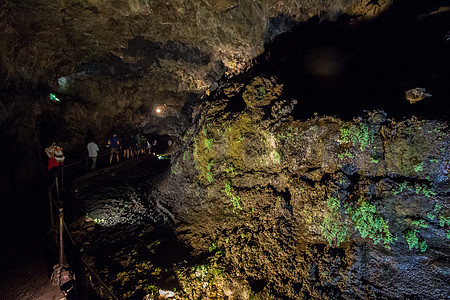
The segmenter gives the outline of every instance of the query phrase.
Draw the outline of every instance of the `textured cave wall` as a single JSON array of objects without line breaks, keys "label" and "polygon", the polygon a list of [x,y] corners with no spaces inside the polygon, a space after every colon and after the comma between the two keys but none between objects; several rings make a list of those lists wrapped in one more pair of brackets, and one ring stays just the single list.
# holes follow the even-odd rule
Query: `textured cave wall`
[{"label": "textured cave wall", "polygon": [[[174,153],[169,170],[152,195],[148,206],[155,205],[174,221],[177,238],[195,255],[188,267],[175,265],[183,299],[217,298],[246,299],[362,299],[409,298],[432,299],[444,298],[449,288],[448,122],[410,116],[422,109],[434,113],[447,99],[448,59],[444,28],[432,32],[433,39],[420,40],[426,29],[414,40],[414,30],[433,18],[437,25],[444,18],[429,8],[422,17],[414,11],[405,18],[408,34],[395,45],[404,44],[404,48],[393,48],[394,56],[376,54],[376,46],[386,31],[351,29],[358,17],[348,17],[349,22],[323,22],[324,27],[316,26],[324,20],[332,20],[342,12],[379,14],[387,2],[379,1],[333,2],[293,2],[262,3],[262,7],[270,8],[268,15],[260,15],[261,6],[240,2],[203,2],[191,10],[199,21],[191,30],[180,14],[189,2],[135,2],[109,10],[120,15],[114,22],[124,25],[123,35],[110,33],[118,27],[103,27],[105,6],[119,3],[90,2],[64,3],[67,10],[52,12],[76,17],[65,19],[61,24],[84,24],[80,27],[89,34],[75,34],[77,26],[72,26],[73,31],[60,31],[62,41],[66,35],[77,39],[74,47],[67,47],[81,59],[63,64],[68,70],[53,65],[45,75],[27,67],[30,75],[24,77],[13,68],[3,74],[6,78],[2,100],[2,129],[14,128],[2,141],[14,141],[3,157],[21,159],[20,150],[40,154],[50,136],[56,136],[74,148],[83,142],[87,132],[104,139],[111,129],[140,128],[149,132],[183,133],[179,149]],[[102,272],[114,279],[113,286],[126,295],[142,293],[151,287],[131,280],[147,272],[126,252],[113,259],[125,262],[130,274],[105,267]],[[384,89],[409,72],[412,78],[419,73],[431,83],[433,97],[410,107],[404,98],[405,88],[414,80],[396,87],[400,92],[392,96],[393,89]],[[437,44],[443,46],[424,60],[416,58],[411,65],[394,74],[385,72],[383,62],[395,62],[405,48],[414,48],[420,41],[431,48]],[[284,35],[281,40],[293,39],[295,47],[275,43],[255,61],[247,61],[262,50],[263,42],[272,40],[296,22],[317,15],[321,17],[307,23],[304,36]],[[336,64],[358,66],[355,73],[308,73],[303,60],[319,61],[331,53],[328,62],[351,57]],[[316,43],[328,46],[343,36],[332,30],[314,39],[319,30],[335,26],[348,33],[335,51],[314,53]],[[396,117],[377,110],[352,114],[364,106],[378,107],[394,100],[401,103]],[[238,72],[256,61],[260,65],[230,81],[220,80],[211,86],[208,97],[198,98],[200,94],[223,75]],[[122,216],[121,201],[98,201],[99,210],[110,209]],[[140,235],[132,233],[143,252],[153,249]],[[156,106],[167,108],[166,118],[157,117],[153,112]],[[57,91],[62,103],[52,102],[47,98],[50,91]],[[380,28],[402,34],[402,26],[392,28],[388,22]],[[331,116],[343,109],[348,113],[346,119]],[[29,17],[33,21],[33,13],[51,6],[35,6]],[[17,148],[15,144],[25,145],[29,140],[39,146]],[[11,48],[5,57],[13,57],[21,50]],[[320,106],[330,109],[314,116],[313,112]],[[175,30],[154,29],[151,24],[166,26]],[[28,12],[28,1],[15,3]],[[19,160],[10,160],[8,167],[13,171]],[[235,19],[251,27],[232,25]],[[182,39],[178,30],[194,39]],[[99,23],[95,26],[86,26],[91,19]],[[369,74],[374,81],[359,79]],[[154,19],[145,17],[160,10]],[[107,43],[120,41],[114,49]],[[276,76],[255,76],[259,72]],[[49,67],[58,60],[48,59]],[[308,32],[308,26],[320,28]],[[352,110],[346,105],[359,104]]]},{"label": "textured cave wall", "polygon": [[348,122],[334,117],[314,117],[300,121],[289,117],[297,101],[280,98],[283,87],[273,79],[257,77],[244,84],[229,84],[220,98],[205,104],[194,113],[195,122],[184,135],[181,150],[172,158],[171,169],[158,187],[156,199],[173,213],[179,238],[192,248],[194,254],[206,256],[203,275],[187,275],[180,281],[191,299],[217,293],[237,299],[257,298],[292,299],[308,298],[319,299],[369,299],[402,298],[435,299],[446,298],[449,289],[448,272],[450,233],[448,124],[444,122],[411,118],[403,120],[390,119],[383,111],[368,112]]},{"label": "textured cave wall", "polygon": [[[222,61],[231,72],[240,71],[239,64],[244,64],[261,52],[264,42],[291,28],[284,23],[304,21],[313,16],[319,15],[325,18],[329,15],[336,16],[343,13],[350,13],[360,18],[368,17],[388,7],[390,1],[378,1],[376,5],[359,1],[324,1],[320,2],[278,1],[239,1],[235,0],[213,1],[188,0],[182,1],[142,1],[23,1],[5,2],[2,7],[1,26],[5,43],[1,46],[2,62],[2,75],[11,80],[28,83],[45,83],[56,89],[58,77],[71,75],[83,65],[98,59],[108,59],[109,54],[120,60],[125,67],[129,62],[132,67],[150,67],[156,60],[170,65],[179,72],[186,66],[192,71],[194,66],[188,64],[198,64],[198,53],[190,60],[179,56],[180,49],[184,52],[190,48],[204,53],[213,61]],[[139,39],[145,40],[146,47],[142,49],[135,48]],[[159,70],[156,65],[150,73],[157,76]],[[208,87],[209,83],[205,82],[198,87]],[[171,77],[178,78],[175,74],[168,73]],[[188,65],[177,66],[177,62]],[[195,78],[200,81],[206,78]],[[163,85],[168,82],[160,81]],[[277,17],[275,22],[270,21]]]},{"label": "textured cave wall", "polygon": [[[324,20],[333,20],[345,13],[353,15],[355,20],[368,19],[382,12],[390,5],[391,1],[307,1],[240,1],[236,0],[208,1],[199,0],[165,1],[136,0],[132,1],[24,1],[2,1],[0,12],[0,102],[1,143],[9,145],[2,149],[2,170],[10,169],[1,178],[8,178],[8,186],[26,175],[39,176],[41,167],[31,168],[51,139],[59,139],[65,148],[69,159],[81,156],[87,134],[93,135],[101,145],[114,128],[122,134],[138,130],[176,135],[183,131],[184,120],[182,107],[187,103],[195,103],[205,91],[216,89],[220,78],[238,73],[252,64],[251,60],[264,50],[264,43],[269,42],[282,33],[290,30],[297,23],[316,16]],[[48,96],[52,91],[61,99],[61,103],[50,102]],[[155,107],[162,106],[166,108],[163,115],[154,114]],[[46,159],[38,158],[38,165],[44,164]]]}]

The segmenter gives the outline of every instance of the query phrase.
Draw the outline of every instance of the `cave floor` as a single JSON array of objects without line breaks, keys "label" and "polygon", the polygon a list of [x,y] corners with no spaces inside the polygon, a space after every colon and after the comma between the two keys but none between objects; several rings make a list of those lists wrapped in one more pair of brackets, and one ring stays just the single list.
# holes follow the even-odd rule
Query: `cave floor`
[{"label": "cave floor", "polygon": [[[83,248],[84,257],[102,280],[108,283],[115,295],[128,295],[124,298],[136,297],[140,299],[150,292],[141,288],[138,292],[132,283],[145,281],[147,287],[157,286],[168,289],[179,288],[172,266],[187,256],[173,233],[168,218],[161,213],[161,209],[151,193],[155,183],[169,164],[169,160],[160,159],[150,156],[142,156],[137,159],[132,159],[112,167],[87,174],[74,181],[67,194],[71,214],[68,218],[70,223],[70,230],[74,239],[79,246]],[[97,280],[92,280],[90,284],[90,298],[96,299],[96,295],[106,292]],[[78,284],[84,275],[78,275]]]},{"label": "cave floor", "polygon": [[[2,211],[1,236],[3,241],[7,241],[0,251],[0,300],[31,299],[35,300],[66,299],[60,288],[51,284],[50,279],[53,265],[57,265],[57,255],[54,244],[50,238],[48,206],[48,201],[45,184],[37,188],[38,192],[33,196],[37,199],[24,210],[20,203],[28,203],[30,195],[20,195],[19,198],[11,196],[10,204]],[[74,180],[67,179],[65,188],[66,192],[64,198],[68,202],[65,206],[66,217],[64,222],[69,223],[74,219],[78,217],[91,205],[95,205],[95,199],[92,195],[99,196],[110,193],[112,189],[126,194],[131,189],[140,190],[142,186],[150,187],[155,178],[168,164],[168,160],[162,160],[149,156],[142,156],[137,158],[133,158],[112,166],[87,173]],[[72,202],[73,192],[85,186],[84,193],[81,197],[91,199],[84,203]],[[73,258],[68,257],[69,264]],[[69,243],[67,237],[65,243]],[[114,201],[111,205],[117,204]]]},{"label": "cave floor", "polygon": [[46,245],[40,241],[32,241],[28,240],[26,244],[22,240],[23,246],[27,248],[21,253],[15,253],[13,260],[2,266],[0,270],[0,282],[1,299],[8,300],[14,300],[18,299],[25,300],[49,300],[64,299],[64,296],[58,286],[53,286],[49,281],[49,267],[51,267],[46,256]]},{"label": "cave floor", "polygon": [[33,189],[37,192],[33,195],[27,195],[17,191],[14,197],[7,195],[3,195],[7,200],[2,208],[0,222],[0,234],[2,246],[0,250],[0,300],[43,300],[64,299],[59,287],[51,285],[50,280],[52,268],[58,258],[51,254],[47,237],[49,221],[48,212],[48,202],[45,183]]}]

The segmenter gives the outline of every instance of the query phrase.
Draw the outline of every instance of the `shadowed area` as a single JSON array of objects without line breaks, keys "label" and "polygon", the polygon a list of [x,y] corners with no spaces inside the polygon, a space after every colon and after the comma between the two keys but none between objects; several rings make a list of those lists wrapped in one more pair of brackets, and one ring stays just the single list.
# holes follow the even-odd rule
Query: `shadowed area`
[{"label": "shadowed area", "polygon": [[[65,256],[77,279],[66,299],[153,299],[170,296],[175,299],[259,300],[274,299],[445,299],[449,289],[450,210],[448,101],[450,93],[450,8],[447,1],[391,0],[301,1],[199,0],[165,1],[150,0],[78,1],[23,0],[0,3],[0,150],[1,238],[6,246],[0,249],[0,294],[9,299],[48,299],[58,297],[47,282],[59,255],[56,228],[49,229],[49,188],[53,181],[52,157],[46,149],[53,141],[64,150],[64,180],[60,180],[65,216]],[[92,140],[99,145],[97,169],[91,171],[86,144]],[[125,160],[127,150],[135,154]]]},{"label": "shadowed area", "polygon": [[[361,24],[352,24],[352,16],[342,16],[335,22],[321,22],[317,17],[297,27],[291,32],[278,37],[275,42],[266,46],[266,52],[256,59],[257,65],[254,72],[275,76],[279,82],[285,84],[284,96],[299,99],[299,104],[294,112],[295,116],[302,118],[310,116],[314,113],[337,115],[349,118],[363,110],[382,109],[394,116],[399,117],[415,115],[430,118],[447,118],[447,96],[450,92],[449,81],[450,58],[448,54],[450,50],[450,41],[447,36],[450,23],[450,12],[444,9],[439,13],[431,14],[433,6],[417,2],[411,3],[401,2],[375,20]],[[406,91],[417,87],[424,87],[433,96],[411,106],[405,97]]]}]

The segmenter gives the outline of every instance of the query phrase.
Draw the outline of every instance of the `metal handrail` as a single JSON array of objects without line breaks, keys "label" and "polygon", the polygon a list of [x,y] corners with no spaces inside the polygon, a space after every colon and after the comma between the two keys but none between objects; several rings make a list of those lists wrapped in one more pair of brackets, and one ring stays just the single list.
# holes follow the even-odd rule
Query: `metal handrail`
[{"label": "metal handrail", "polygon": [[[75,243],[64,221],[63,206],[63,201],[61,195],[61,193],[64,188],[64,168],[71,167],[80,163],[86,160],[86,172],[87,170],[87,161],[89,158],[88,156],[84,159],[75,161],[65,165],[63,163],[61,166],[61,187],[59,184],[58,173],[55,174],[54,180],[51,186],[49,187],[48,192],[50,208],[51,224],[52,228],[55,229],[54,218],[54,214],[53,205],[58,209],[59,221],[58,231],[59,237],[59,265],[61,266],[65,263],[64,250],[64,243],[63,234],[64,228],[74,247]],[[81,257],[81,260],[83,263],[96,278],[111,296],[114,300],[119,300],[102,280],[100,277],[86,261]],[[55,202],[53,195],[53,191],[56,187],[56,197],[58,202]],[[101,157],[110,155],[110,153],[102,153],[96,157]]]},{"label": "metal handrail", "polygon": [[[64,250],[64,242],[63,233],[64,228],[73,246],[75,246],[75,242],[67,227],[66,223],[64,222],[64,218],[62,200],[58,183],[58,174],[55,174],[55,178],[51,186],[48,191],[49,191],[50,210],[51,216],[51,222],[52,228],[54,228],[53,211],[53,205],[58,208],[59,222],[58,235],[59,247],[58,262],[60,266],[63,266],[65,261]],[[86,261],[81,257],[81,260],[84,264],[103,286],[113,299],[119,300],[104,282],[100,277]],[[58,203],[57,203],[52,195],[53,188],[56,188]]]},{"label": "metal handrail", "polygon": [[[103,286],[107,291],[114,299],[119,300],[109,288],[103,281],[100,277],[86,261],[81,257],[81,260],[83,263],[97,279]],[[73,246],[75,246],[75,242],[69,231],[67,226],[65,222],[63,222],[64,226],[64,227]]]}]

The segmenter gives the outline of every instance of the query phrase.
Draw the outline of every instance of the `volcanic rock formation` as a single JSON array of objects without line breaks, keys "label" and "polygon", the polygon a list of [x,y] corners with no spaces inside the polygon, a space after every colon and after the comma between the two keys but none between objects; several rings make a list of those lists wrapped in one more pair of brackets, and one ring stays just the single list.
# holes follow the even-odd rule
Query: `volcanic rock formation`
[{"label": "volcanic rock formation", "polygon": [[[116,130],[123,136],[138,132],[174,138],[170,161],[132,161],[74,181],[66,195],[71,197],[73,238],[84,247],[83,257],[122,299],[139,299],[156,296],[160,289],[174,289],[177,299],[442,299],[448,296],[450,235],[448,106],[450,73],[449,12],[443,1],[335,0],[313,1],[190,0],[38,1],[22,0],[1,2],[0,87],[0,192],[26,190],[47,176],[43,149],[55,139],[63,144],[68,162],[84,159],[86,137],[95,137],[103,152],[108,134]],[[409,104],[404,93],[419,86],[434,96]],[[102,287],[91,285],[97,295],[108,297]]]},{"label": "volcanic rock formation", "polygon": [[[358,0],[310,2],[288,1],[244,1],[230,0],[212,1],[196,0],[174,1],[130,0],[98,1],[91,0],[79,1],[25,1],[2,1],[0,12],[0,82],[1,94],[0,98],[1,144],[7,146],[2,148],[2,179],[11,183],[23,181],[23,173],[32,178],[42,176],[43,171],[34,161],[41,161],[42,150],[54,139],[64,142],[66,152],[73,152],[68,159],[77,155],[88,134],[96,137],[102,145],[113,129],[120,132],[141,130],[146,133],[178,135],[182,132],[182,108],[185,103],[197,102],[200,96],[210,89],[216,89],[221,78],[238,73],[252,65],[252,59],[264,51],[264,45],[279,35],[292,29],[294,25],[315,16],[320,16],[321,20],[334,20],[345,12],[360,20],[369,19],[387,8],[391,2],[387,0],[365,3]],[[50,101],[49,93],[54,93],[61,102],[55,103]],[[154,112],[157,107],[164,108],[161,113]]]}]

